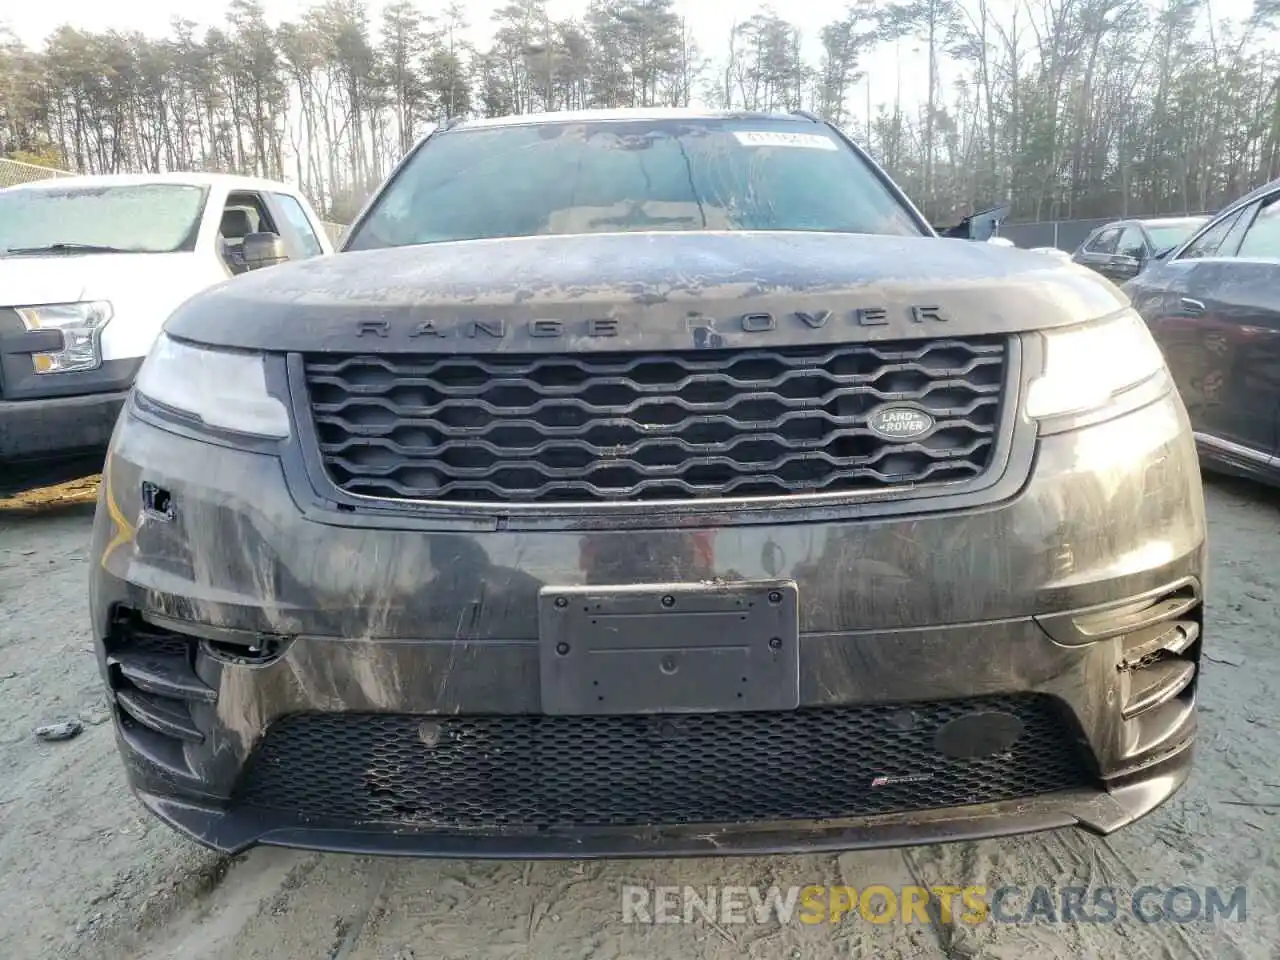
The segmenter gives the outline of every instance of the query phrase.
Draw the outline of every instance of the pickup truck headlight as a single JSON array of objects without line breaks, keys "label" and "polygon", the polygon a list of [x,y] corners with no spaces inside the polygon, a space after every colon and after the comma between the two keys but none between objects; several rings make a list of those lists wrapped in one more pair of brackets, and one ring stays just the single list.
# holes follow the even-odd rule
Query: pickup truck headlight
[{"label": "pickup truck headlight", "polygon": [[135,390],[148,401],[198,420],[205,426],[258,437],[284,439],[290,434],[289,416],[285,405],[267,391],[263,356],[249,352],[209,349],[182,342],[161,334],[146,357],[135,382]]},{"label": "pickup truck headlight", "polygon": [[68,303],[20,307],[15,310],[27,331],[58,331],[62,337],[62,349],[36,353],[32,357],[36,374],[81,372],[95,370],[102,365],[101,332],[112,317],[111,303],[104,301]]},{"label": "pickup truck headlight", "polygon": [[1025,407],[1028,416],[1039,419],[1084,413],[1105,407],[1126,391],[1166,372],[1163,355],[1143,320],[1135,311],[1127,310],[1115,317],[1070,327],[1041,331],[1045,341],[1044,371],[1030,384]]}]

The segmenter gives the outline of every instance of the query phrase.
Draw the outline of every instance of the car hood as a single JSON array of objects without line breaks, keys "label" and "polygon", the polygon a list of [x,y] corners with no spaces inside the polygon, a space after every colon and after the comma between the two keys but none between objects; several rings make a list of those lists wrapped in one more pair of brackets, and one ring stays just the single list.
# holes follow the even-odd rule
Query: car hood
[{"label": "car hood", "polygon": [[43,256],[0,256],[0,308],[98,300],[111,302],[113,315],[102,335],[102,350],[108,359],[140,357],[147,352],[166,318],[189,296],[219,279],[217,263],[191,253],[153,254],[70,254]]},{"label": "car hood", "polygon": [[539,237],[452,242],[339,254],[272,268],[220,285],[188,301],[165,326],[172,335],[212,345],[255,349],[321,352],[547,352],[709,348],[786,343],[845,342],[1010,332],[1063,325],[1112,313],[1128,302],[1108,280],[1042,255],[964,240],[814,233],[734,232],[730,233],[653,233]]},{"label": "car hood", "polygon": [[0,257],[0,306],[21,306],[105,299],[137,293],[138,283],[144,283],[153,290],[175,285],[175,270],[179,274],[196,259],[190,254],[144,254],[71,253],[43,256],[16,255]]}]

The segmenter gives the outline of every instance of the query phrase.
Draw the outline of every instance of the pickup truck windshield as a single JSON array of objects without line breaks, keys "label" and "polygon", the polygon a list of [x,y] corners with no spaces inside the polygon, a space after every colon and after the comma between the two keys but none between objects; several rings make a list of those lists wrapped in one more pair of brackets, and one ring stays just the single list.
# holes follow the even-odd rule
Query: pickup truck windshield
[{"label": "pickup truck windshield", "polygon": [[182,184],[141,184],[137,185],[48,187],[0,191],[0,256],[17,251],[28,252],[122,252],[159,253],[193,250],[208,191],[205,187]]},{"label": "pickup truck windshield", "polygon": [[755,230],[840,232],[921,236],[924,229],[865,161],[822,125],[790,121],[726,118],[686,120],[571,121],[454,129],[429,140],[388,184],[345,247],[350,250],[484,238],[633,231]]}]

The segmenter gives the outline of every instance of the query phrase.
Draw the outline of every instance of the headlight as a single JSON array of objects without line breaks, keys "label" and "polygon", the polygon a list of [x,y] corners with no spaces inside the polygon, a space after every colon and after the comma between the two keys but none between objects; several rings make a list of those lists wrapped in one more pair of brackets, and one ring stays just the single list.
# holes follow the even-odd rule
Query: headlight
[{"label": "headlight", "polygon": [[1072,327],[1042,331],[1045,342],[1044,372],[1031,383],[1026,400],[1026,412],[1031,418],[1044,418],[1081,413],[1104,407],[1120,394],[1162,373],[1166,367],[1160,349],[1140,316],[1129,310],[1113,318]]},{"label": "headlight", "polygon": [[27,331],[50,330],[61,332],[63,347],[59,350],[33,354],[35,373],[40,374],[93,371],[102,364],[101,332],[112,317],[111,303],[103,301],[19,307],[16,311]]},{"label": "headlight", "polygon": [[136,391],[150,401],[178,412],[198,418],[205,426],[261,437],[284,438],[289,437],[289,418],[285,406],[267,391],[263,356],[252,353],[210,349],[186,344],[161,334],[140,369],[135,384]]}]

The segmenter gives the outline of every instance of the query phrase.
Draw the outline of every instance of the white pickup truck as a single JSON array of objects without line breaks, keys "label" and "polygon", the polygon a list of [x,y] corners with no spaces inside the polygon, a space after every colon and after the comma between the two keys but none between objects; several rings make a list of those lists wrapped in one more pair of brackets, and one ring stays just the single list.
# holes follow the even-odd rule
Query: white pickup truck
[{"label": "white pickup truck", "polygon": [[122,404],[141,363],[170,313],[193,294],[243,272],[287,260],[330,254],[334,249],[321,221],[305,198],[289,185],[268,180],[220,174],[161,174],[75,177],[43,181],[0,190],[0,496],[96,472]]}]

